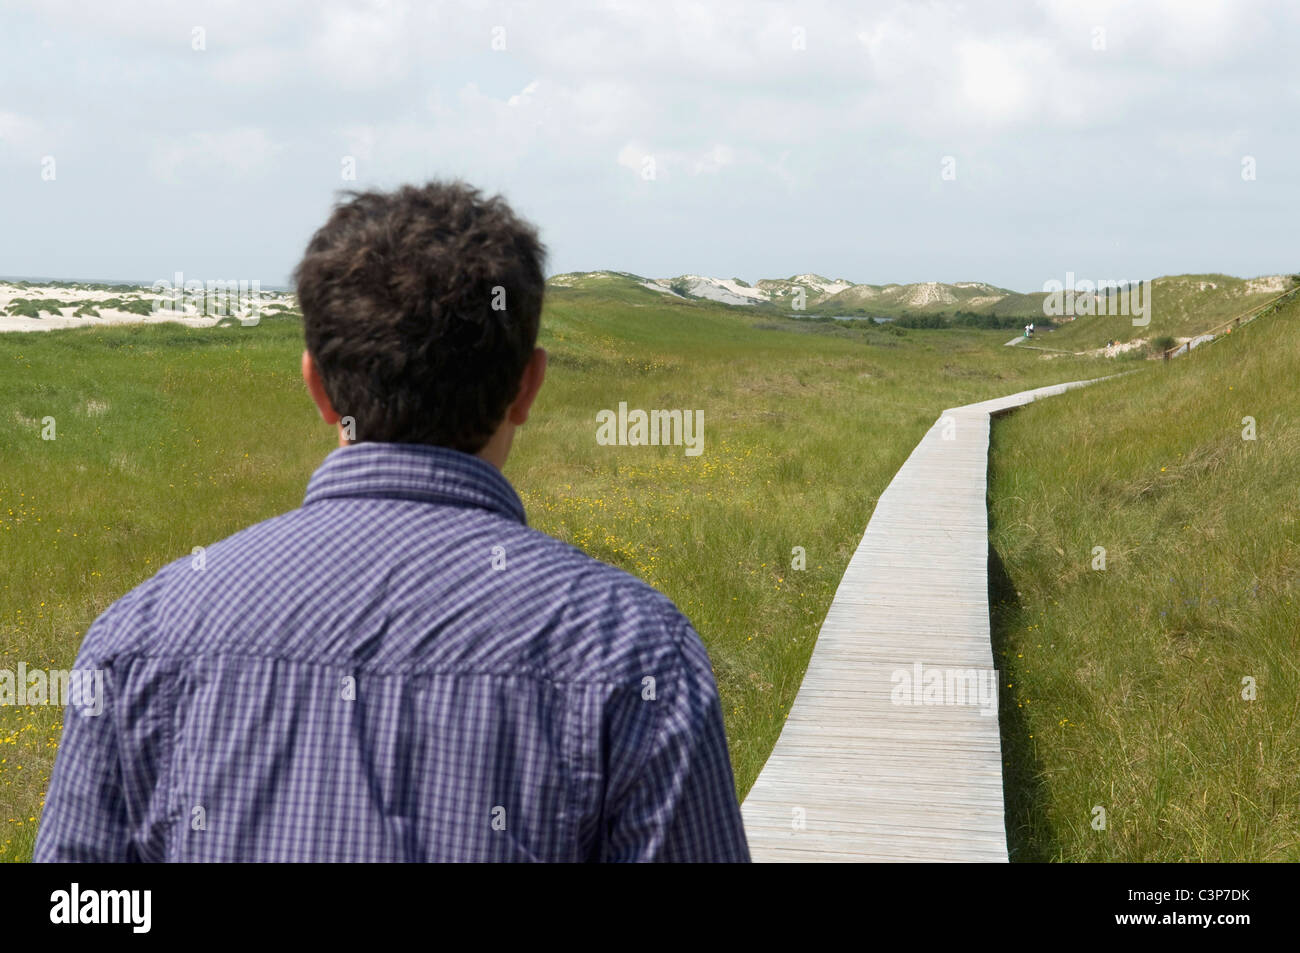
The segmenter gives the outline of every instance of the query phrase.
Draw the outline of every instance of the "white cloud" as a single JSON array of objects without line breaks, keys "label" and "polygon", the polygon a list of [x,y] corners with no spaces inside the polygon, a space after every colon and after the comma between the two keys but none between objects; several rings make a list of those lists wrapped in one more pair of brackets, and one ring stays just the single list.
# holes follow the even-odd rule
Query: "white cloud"
[{"label": "white cloud", "polygon": [[627,143],[618,152],[617,161],[620,166],[630,170],[639,176],[643,175],[647,169],[654,167],[646,161],[655,159],[651,153],[637,143]]},{"label": "white cloud", "polygon": [[363,124],[346,128],[343,132],[344,137],[347,143],[348,154],[361,161],[368,161],[373,158],[376,135],[374,126]]},{"label": "white cloud", "polygon": [[27,116],[11,112],[0,112],[0,146],[7,150],[28,150],[39,148],[47,142],[43,127],[35,120]]},{"label": "white cloud", "polygon": [[734,163],[735,159],[735,153],[730,147],[720,144],[716,144],[698,156],[686,160],[689,164],[692,174],[696,175],[717,173],[723,168]]},{"label": "white cloud", "polygon": [[620,166],[642,176],[647,168],[652,167],[656,178],[678,172],[691,176],[712,175],[735,163],[737,158],[735,150],[723,144],[716,144],[697,152],[684,152],[670,149],[652,150],[634,142],[630,142],[621,147],[616,159]]},{"label": "white cloud", "polygon": [[183,136],[160,136],[154,140],[150,157],[151,170],[161,180],[172,183],[201,176],[224,178],[227,172],[234,172],[239,179],[266,170],[274,156],[283,149],[271,140],[264,130],[252,126],[217,132],[196,132]]},{"label": "white cloud", "polygon": [[1026,59],[1035,59],[1032,50],[1020,45],[978,40],[967,40],[959,43],[955,50],[959,67],[959,88],[963,105],[979,119],[1003,122],[1028,118],[1033,110],[1033,82],[1031,68],[1044,66],[1043,62],[1025,63]]},{"label": "white cloud", "polygon": [[409,4],[390,0],[380,3],[344,4],[323,4],[306,53],[315,74],[332,79],[338,85],[349,90],[370,90],[386,88],[403,77],[409,69],[409,41],[420,26],[412,22]]},{"label": "white cloud", "polygon": [[520,93],[510,96],[506,103],[512,107],[517,106],[526,101],[537,92],[539,83],[535,80],[523,88]]}]

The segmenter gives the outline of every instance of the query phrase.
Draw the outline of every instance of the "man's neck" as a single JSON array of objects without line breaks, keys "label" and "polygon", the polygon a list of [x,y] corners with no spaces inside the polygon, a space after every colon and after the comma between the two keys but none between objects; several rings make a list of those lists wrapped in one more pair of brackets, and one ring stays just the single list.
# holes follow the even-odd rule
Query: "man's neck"
[{"label": "man's neck", "polygon": [[[494,466],[498,471],[503,471],[505,462],[508,457],[512,445],[514,426],[504,422],[501,427],[494,433],[485,446],[474,455]],[[338,446],[345,447],[352,445],[345,437],[342,427],[338,426]]]}]

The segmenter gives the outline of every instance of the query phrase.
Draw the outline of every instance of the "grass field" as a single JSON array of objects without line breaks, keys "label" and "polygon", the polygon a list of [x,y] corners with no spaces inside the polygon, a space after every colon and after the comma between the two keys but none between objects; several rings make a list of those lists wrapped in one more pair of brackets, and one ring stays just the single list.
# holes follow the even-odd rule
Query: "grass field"
[{"label": "grass field", "polygon": [[[1004,676],[1001,714],[1012,859],[1136,861],[1300,860],[1300,528],[1296,521],[1300,465],[1300,428],[1294,394],[1300,351],[1300,304],[1294,303],[1184,357],[1030,406],[994,424],[990,468],[991,541],[1004,569],[993,566],[995,657]],[[1094,569],[1094,547],[1105,547],[1105,570]],[[1092,827],[1097,806],[1106,810],[1105,830]],[[1244,699],[1245,679],[1253,680],[1257,697]],[[1256,440],[1242,438],[1252,417]]]},{"label": "grass field", "polygon": [[[635,295],[555,290],[547,302],[542,343],[553,354],[547,385],[506,469],[537,526],[657,585],[689,614],[708,644],[722,695],[738,787],[746,792],[779,732],[836,585],[882,489],[944,407],[1097,373],[1097,361],[1054,359],[1001,346],[1006,332],[905,332],[787,320],[673,299],[641,288]],[[123,326],[0,337],[0,668],[69,668],[86,628],[107,605],[167,563],[251,523],[299,505],[309,475],[333,445],[333,435],[316,417],[297,375],[302,332],[295,318],[274,317],[253,328],[190,329],[176,325]],[[0,706],[0,858],[28,859],[61,727],[58,708]],[[681,447],[610,447],[597,445],[595,414],[624,400],[631,408],[703,410],[704,453],[690,458]],[[807,569],[790,569],[795,546],[806,549]],[[55,418],[56,440],[39,436],[46,416]]]}]

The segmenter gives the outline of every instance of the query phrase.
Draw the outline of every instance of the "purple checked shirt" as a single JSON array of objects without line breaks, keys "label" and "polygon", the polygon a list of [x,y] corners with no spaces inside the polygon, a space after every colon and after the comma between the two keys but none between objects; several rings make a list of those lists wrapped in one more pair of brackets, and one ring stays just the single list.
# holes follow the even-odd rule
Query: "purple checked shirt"
[{"label": "purple checked shirt", "polygon": [[522,502],[492,465],[467,454],[422,445],[363,443],[333,451],[311,479],[303,505],[169,565],[109,607],[86,634],[76,667],[104,671],[105,709],[96,717],[70,705],[35,849],[36,861],[748,861],[711,662],[695,630],[667,598],[635,578],[525,525]]}]

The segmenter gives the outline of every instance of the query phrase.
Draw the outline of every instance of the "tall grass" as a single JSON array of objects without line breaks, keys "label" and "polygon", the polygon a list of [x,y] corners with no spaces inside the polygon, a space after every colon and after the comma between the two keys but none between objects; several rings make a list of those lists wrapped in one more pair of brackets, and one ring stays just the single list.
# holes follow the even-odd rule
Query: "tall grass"
[{"label": "tall grass", "polygon": [[[994,424],[990,479],[996,659],[1004,675],[1002,715],[1009,835],[1014,859],[1151,861],[1300,859],[1300,542],[1296,490],[1300,482],[1300,425],[1295,412],[1300,305],[1293,304],[1183,358],[1030,406]],[[1105,570],[1093,569],[1095,547],[1105,548]],[[1247,416],[1255,419],[1256,440],[1243,439]],[[1092,826],[1097,807],[1105,810],[1105,830]],[[1244,680],[1253,680],[1258,696],[1246,701]]]}]

